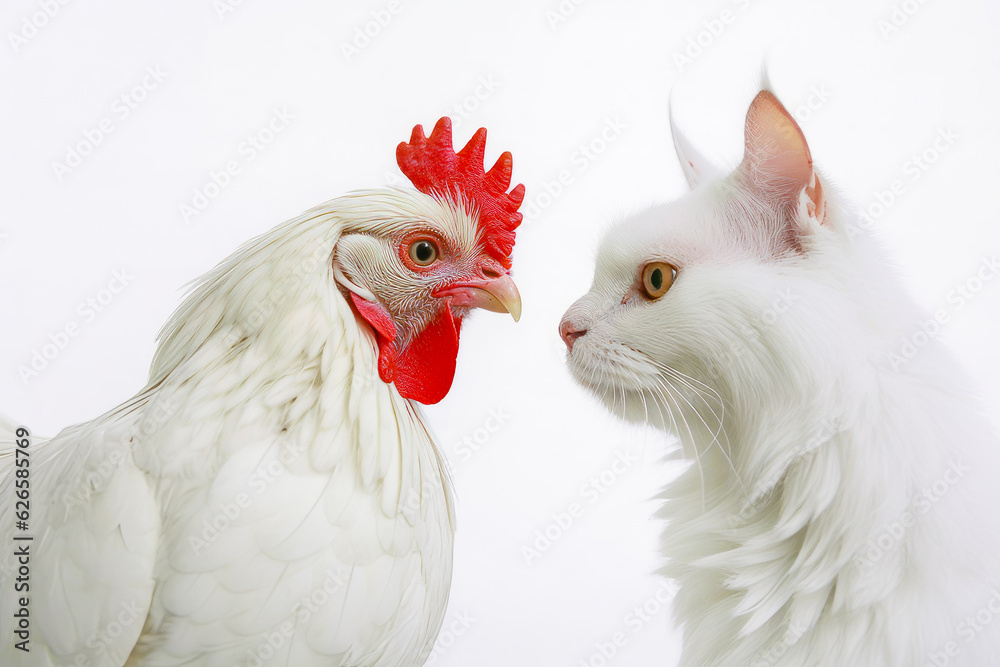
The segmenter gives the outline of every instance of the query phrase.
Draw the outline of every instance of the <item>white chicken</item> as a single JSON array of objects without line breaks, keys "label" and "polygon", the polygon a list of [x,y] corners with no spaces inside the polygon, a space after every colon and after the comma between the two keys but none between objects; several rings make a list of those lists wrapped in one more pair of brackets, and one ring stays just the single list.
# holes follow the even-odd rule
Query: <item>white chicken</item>
[{"label": "white chicken", "polygon": [[[419,190],[367,190],[331,200],[251,241],[205,276],[163,328],[147,386],[134,398],[93,421],[66,429],[47,442],[15,434],[13,425],[0,423],[0,518],[5,534],[21,538],[3,549],[0,589],[0,663],[13,666],[309,666],[397,667],[423,664],[441,625],[450,587],[454,512],[446,469],[418,403],[438,402],[452,386],[461,321],[474,307],[520,315],[520,298],[508,271],[524,186],[509,191],[512,157],[505,152],[489,172],[483,173],[484,128],[457,155],[452,148],[450,120],[442,117],[428,139],[419,125],[397,151],[399,166]],[[16,492],[28,497],[25,515],[15,510]],[[15,530],[15,516],[27,518],[27,529]]]}]

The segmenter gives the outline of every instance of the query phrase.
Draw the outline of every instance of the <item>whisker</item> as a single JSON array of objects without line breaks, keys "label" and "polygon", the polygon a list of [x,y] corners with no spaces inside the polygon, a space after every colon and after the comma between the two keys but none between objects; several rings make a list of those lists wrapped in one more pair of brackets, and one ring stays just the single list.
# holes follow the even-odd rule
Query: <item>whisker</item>
[{"label": "whisker", "polygon": [[[725,436],[724,424],[707,400],[700,393],[694,392],[705,404],[715,417],[719,425],[718,430],[712,433],[712,439],[706,448],[706,453],[714,443],[719,447],[720,451],[727,461],[737,482],[746,495],[747,490],[726,448],[719,439],[720,433]],[[705,427],[706,431],[711,433],[712,429],[707,423],[701,414],[688,399],[684,396],[682,392],[678,391],[680,398],[684,400]],[[665,370],[669,371],[674,374],[676,379],[684,382],[683,378],[676,377],[676,375],[683,375],[674,369],[665,366]],[[728,436],[726,436],[726,441],[728,445]]]},{"label": "whisker", "polygon": [[[684,375],[674,369],[665,366],[662,370],[672,378],[680,382],[691,390],[706,406],[719,424],[719,430],[713,433],[713,437],[717,437],[723,428],[724,407],[720,402],[720,409],[723,413],[722,417],[717,413],[705,396],[703,392],[689,382]],[[711,430],[707,424],[706,428]]]},{"label": "whisker", "polygon": [[[631,348],[626,348],[625,352],[615,351],[606,364],[590,366],[586,372],[596,387],[604,387],[605,402],[610,404],[611,412],[628,419],[630,402],[634,406],[637,398],[642,403],[644,422],[651,423],[649,401],[653,402],[659,412],[660,422],[664,428],[670,428],[683,443],[686,438],[690,440],[701,486],[702,511],[707,505],[705,473],[702,456],[709,453],[714,444],[718,447],[739,486],[746,495],[747,490],[731,454],[731,445],[725,426],[727,411],[727,401],[719,391],[702,381]],[[696,438],[688,416],[689,411],[694,414],[709,440],[703,449]],[[630,388],[635,384],[627,379],[633,377],[646,380],[636,388]]]},{"label": "whisker", "polygon": [[[707,392],[718,404],[724,416],[725,416],[726,402],[718,391],[706,384],[670,366],[654,360],[651,360],[655,366],[663,371],[671,374],[678,379],[681,380],[695,392],[703,396]],[[699,384],[702,388],[695,386]],[[721,419],[716,415],[717,418]]]},{"label": "whisker", "polygon": [[[699,474],[700,482],[701,500],[702,512],[704,512],[706,503],[705,494],[705,486],[704,469],[701,462],[700,455],[693,433],[676,400],[674,402],[676,407],[677,417],[684,421],[685,426],[691,439]],[[669,383],[659,376],[654,376],[653,379],[663,393],[661,394],[665,400],[669,402],[672,396]],[[671,415],[671,421],[678,437],[681,438],[681,433],[677,422],[668,406],[668,414]]]},{"label": "whisker", "polygon": [[[674,379],[680,382],[690,389],[705,405],[719,425],[719,429],[712,434],[713,442],[717,443],[721,451],[726,458],[741,488],[746,492],[746,488],[732,460],[729,450],[730,442],[725,431],[724,421],[726,404],[719,392],[702,382],[670,366],[651,359],[653,364]],[[713,399],[719,407],[721,414],[717,413],[708,398]],[[690,407],[701,416],[691,403],[685,399]],[[710,432],[711,430],[702,418],[702,422]],[[723,437],[725,444],[719,440],[720,433]],[[701,385],[705,390],[700,389],[696,385]],[[706,396],[706,390],[711,393]],[[708,443],[710,448],[712,443]]]}]

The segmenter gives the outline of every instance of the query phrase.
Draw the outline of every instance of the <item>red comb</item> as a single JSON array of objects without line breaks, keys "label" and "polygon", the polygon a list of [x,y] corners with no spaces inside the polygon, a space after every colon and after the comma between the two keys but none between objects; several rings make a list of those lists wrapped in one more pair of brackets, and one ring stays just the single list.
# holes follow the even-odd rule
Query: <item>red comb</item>
[{"label": "red comb", "polygon": [[524,185],[518,185],[508,193],[507,189],[511,182],[512,158],[510,152],[504,152],[488,172],[484,171],[485,128],[480,128],[458,153],[453,152],[451,120],[443,116],[436,124],[429,137],[425,137],[421,124],[414,127],[409,143],[401,142],[397,148],[397,162],[401,170],[419,191],[436,197],[459,198],[469,202],[479,211],[479,223],[482,230],[487,252],[509,269],[515,237],[515,230],[522,220],[522,214],[517,211],[524,197]]}]

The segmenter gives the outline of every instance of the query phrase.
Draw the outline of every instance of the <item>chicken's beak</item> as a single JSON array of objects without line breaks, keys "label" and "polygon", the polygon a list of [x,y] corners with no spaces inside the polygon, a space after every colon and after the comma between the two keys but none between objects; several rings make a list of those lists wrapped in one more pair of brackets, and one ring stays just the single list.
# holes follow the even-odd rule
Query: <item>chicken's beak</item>
[{"label": "chicken's beak", "polygon": [[459,282],[433,292],[435,297],[451,297],[453,305],[474,308],[480,308],[499,313],[507,312],[511,314],[515,321],[519,320],[521,313],[521,302],[518,290],[509,274],[504,274],[497,278]]}]

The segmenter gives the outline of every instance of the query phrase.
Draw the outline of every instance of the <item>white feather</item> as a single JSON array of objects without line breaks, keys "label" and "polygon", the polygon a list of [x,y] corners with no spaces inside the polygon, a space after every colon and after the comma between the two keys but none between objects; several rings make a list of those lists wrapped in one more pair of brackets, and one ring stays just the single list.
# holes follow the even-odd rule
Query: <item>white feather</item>
[{"label": "white feather", "polygon": [[[134,399],[88,424],[67,429],[32,451],[32,653],[13,648],[13,556],[4,551],[0,660],[6,665],[62,665],[86,658],[96,665],[190,666],[275,664],[374,667],[421,664],[430,651],[443,618],[450,583],[453,516],[451,493],[442,461],[419,409],[378,378],[374,339],[367,325],[360,325],[336,286],[332,262],[337,241],[347,233],[383,233],[413,223],[437,225],[463,243],[476,244],[476,226],[468,214],[419,192],[390,190],[359,193],[328,202],[252,241],[204,277],[164,328],[146,388]],[[0,451],[0,521],[11,526],[13,502],[13,439],[5,432]],[[138,606],[136,616],[120,633],[114,624],[123,604]],[[110,627],[118,634],[108,646],[95,643]],[[91,471],[103,471],[83,485]]]}]

